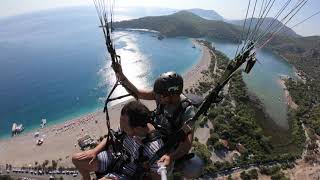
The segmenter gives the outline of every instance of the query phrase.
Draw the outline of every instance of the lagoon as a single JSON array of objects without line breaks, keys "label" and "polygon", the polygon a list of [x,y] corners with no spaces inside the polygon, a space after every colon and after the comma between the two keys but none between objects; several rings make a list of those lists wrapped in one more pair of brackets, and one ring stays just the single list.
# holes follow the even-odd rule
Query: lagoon
[{"label": "lagoon", "polygon": [[[280,56],[266,49],[263,49],[258,51],[256,56],[259,62],[255,65],[253,69],[249,74],[243,73],[244,80],[250,93],[255,95],[262,103],[266,112],[269,116],[276,124],[284,129],[288,129],[287,114],[287,106],[286,101],[284,95],[283,87],[279,83],[279,79],[280,75],[284,75],[294,77],[294,70],[293,66]],[[237,48],[237,44],[221,41],[211,39],[211,41],[216,48],[218,50],[226,54],[230,58],[234,58]]]}]

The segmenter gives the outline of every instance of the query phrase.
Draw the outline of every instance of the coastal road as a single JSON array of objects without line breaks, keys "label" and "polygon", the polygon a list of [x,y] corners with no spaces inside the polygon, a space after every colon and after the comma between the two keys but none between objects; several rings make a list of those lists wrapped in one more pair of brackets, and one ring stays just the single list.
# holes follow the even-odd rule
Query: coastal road
[{"label": "coastal road", "polygon": [[[29,174],[15,173],[11,173],[7,174],[9,175],[15,179],[21,179],[25,178],[37,180],[49,180],[50,176],[51,175],[33,175]],[[79,174],[77,177],[74,177],[71,175],[54,175],[53,177],[57,180],[61,178],[62,176],[63,180],[80,180],[81,178]]]},{"label": "coastal road", "polygon": [[308,149],[307,148],[310,142],[310,138],[308,134],[307,129],[304,124],[305,123],[302,123],[302,127],[304,131],[306,139],[306,141],[304,149],[302,154],[301,159],[304,159],[307,154]]},{"label": "coastal road", "polygon": [[217,59],[216,54],[212,52],[212,56],[213,55],[215,60],[215,64],[213,74],[217,75],[216,74],[218,64],[217,63]]}]

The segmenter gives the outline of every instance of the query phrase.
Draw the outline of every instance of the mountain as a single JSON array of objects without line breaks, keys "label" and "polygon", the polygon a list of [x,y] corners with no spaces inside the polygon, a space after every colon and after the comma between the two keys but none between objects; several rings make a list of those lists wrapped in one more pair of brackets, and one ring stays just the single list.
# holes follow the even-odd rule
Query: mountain
[{"label": "mountain", "polygon": [[[136,18],[139,18],[149,16],[161,16],[168,15],[182,11],[178,9],[165,8],[155,7],[123,7],[121,8],[115,9],[117,16],[122,16],[129,17],[125,20]],[[193,13],[203,18],[208,20],[212,20],[223,21],[224,19],[223,17],[213,10],[207,10],[197,8],[191,9],[184,10]]]},{"label": "mountain", "polygon": [[180,10],[168,8],[152,7],[124,7],[115,9],[116,16],[123,16],[128,17],[126,20],[139,18],[149,16],[158,16],[169,15],[177,12]]},{"label": "mountain", "polygon": [[[282,23],[276,19],[267,17],[263,22],[260,27],[260,29],[263,33],[265,29],[266,30],[267,27],[271,25],[271,28],[268,29],[273,30],[276,31],[279,27],[283,26],[283,23]],[[279,34],[287,36],[300,37],[302,36],[300,36],[293,31],[293,30],[286,26],[284,26],[280,32],[279,33]],[[248,18],[246,22],[246,27],[249,27],[250,21],[252,21],[251,27],[254,28],[258,22],[259,20],[259,18]],[[233,20],[228,22],[235,25],[240,26],[242,27],[245,20]],[[274,31],[270,31],[272,32]]]},{"label": "mountain", "polygon": [[234,42],[238,40],[241,29],[238,27],[231,24],[226,23],[222,21],[208,20],[187,11],[181,11],[171,15],[161,16],[153,16],[145,17],[137,19],[118,22],[115,23],[115,27],[120,28],[150,29],[152,30],[159,31],[163,35],[170,37],[180,36],[184,36],[197,38],[202,37],[207,37],[219,39],[229,40]]},{"label": "mountain", "polygon": [[310,77],[314,79],[319,79],[320,73],[319,68],[320,70],[320,36],[301,37],[297,38],[285,36],[277,36],[273,39],[272,39],[267,47],[277,53],[284,57],[298,69],[304,72]]},{"label": "mountain", "polygon": [[187,9],[186,11],[190,12],[199,16],[205,19],[209,20],[224,21],[224,18],[216,12],[213,10],[207,10],[195,8],[196,9]]},{"label": "mountain", "polygon": [[[221,21],[209,20],[205,19],[187,11],[181,11],[171,15],[161,16],[152,16],[126,21],[116,22],[114,27],[123,28],[150,29],[160,32],[163,35],[170,37],[182,36],[198,38],[201,37],[206,37],[237,42],[239,39],[239,35],[243,27],[237,26],[242,23],[239,21],[234,21],[235,25]],[[298,69],[303,71],[315,80],[320,74],[320,36],[305,37],[301,37],[288,29],[286,33],[290,32],[290,35],[284,33],[277,35],[271,40],[267,46],[270,49],[284,57]],[[272,19],[268,19],[261,28],[266,27],[266,26]]]}]

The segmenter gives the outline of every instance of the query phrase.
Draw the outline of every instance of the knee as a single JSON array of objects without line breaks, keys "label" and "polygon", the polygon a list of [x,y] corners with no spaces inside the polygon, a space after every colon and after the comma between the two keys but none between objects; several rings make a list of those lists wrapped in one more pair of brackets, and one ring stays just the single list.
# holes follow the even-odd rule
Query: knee
[{"label": "knee", "polygon": [[80,160],[80,158],[82,153],[75,153],[77,154],[73,154],[72,157],[72,163],[77,167],[78,167]]},{"label": "knee", "polygon": [[100,180],[113,180],[111,179],[104,177],[99,179]]},{"label": "knee", "polygon": [[93,171],[97,171],[99,165],[97,159],[93,159],[88,157],[86,157],[86,152],[81,152],[83,153],[77,153],[73,155],[72,156],[71,158],[72,162],[77,169],[81,172]]}]

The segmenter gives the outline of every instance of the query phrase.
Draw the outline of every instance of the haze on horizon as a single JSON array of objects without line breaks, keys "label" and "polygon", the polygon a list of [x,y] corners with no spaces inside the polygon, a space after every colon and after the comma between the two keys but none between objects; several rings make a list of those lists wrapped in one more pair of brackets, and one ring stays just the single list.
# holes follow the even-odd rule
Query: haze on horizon
[{"label": "haze on horizon", "polygon": [[[164,0],[160,1],[156,0],[141,0],[137,1],[131,0],[116,0],[116,7],[120,8],[125,7],[165,8],[176,9],[185,9],[198,8],[215,11],[226,19],[231,20],[235,20],[244,19],[248,2],[248,0],[201,0],[201,2],[194,0],[176,0],[172,1],[168,0]],[[21,14],[28,13],[50,9],[59,8],[71,7],[78,6],[93,6],[93,0],[42,0],[2,0],[0,8],[0,18],[4,18]],[[299,34],[303,36],[307,36],[320,35],[320,24],[318,23],[320,19],[320,14],[298,26],[293,29],[295,31]],[[320,1],[316,0],[309,0],[307,4],[292,21],[293,22],[288,24],[288,27],[291,27],[295,24],[310,16],[316,12],[320,10]],[[278,0],[277,3],[273,9],[275,12],[279,9],[284,2]],[[291,3],[294,4],[297,0],[296,0]],[[272,13],[273,16],[276,13]]]}]

